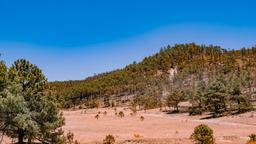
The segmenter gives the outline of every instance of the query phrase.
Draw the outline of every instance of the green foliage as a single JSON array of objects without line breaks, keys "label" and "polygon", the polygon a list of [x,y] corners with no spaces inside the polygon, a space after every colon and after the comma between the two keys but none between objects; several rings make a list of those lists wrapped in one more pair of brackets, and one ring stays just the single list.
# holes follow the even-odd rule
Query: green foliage
[{"label": "green foliage", "polygon": [[194,131],[192,135],[191,136],[192,139],[198,144],[214,144],[213,130],[206,125],[202,124],[194,128]]},{"label": "green foliage", "polygon": [[238,77],[234,76],[233,76],[230,83],[229,87],[230,89],[229,88],[229,93],[231,97],[230,99],[233,103],[233,105],[231,107],[233,106],[233,109],[238,109],[238,113],[240,113],[248,111],[252,109],[252,105],[250,104],[248,96],[247,96],[243,94],[242,95],[241,87],[241,83]]},{"label": "green foliage", "polygon": [[0,91],[4,91],[2,90],[6,87],[7,83],[7,67],[3,61],[0,61]]},{"label": "green foliage", "polygon": [[99,102],[97,100],[93,99],[94,100],[90,100],[86,101],[84,105],[88,108],[98,108],[99,106]]},{"label": "green foliage", "polygon": [[115,139],[114,136],[110,135],[107,135],[105,139],[103,140],[103,144],[114,144],[115,143]]},{"label": "green foliage", "polygon": [[[103,96],[112,96],[118,98],[123,96],[134,95],[139,101],[135,103],[140,107],[141,106],[145,109],[154,108],[160,105],[163,94],[162,92],[168,88],[168,86],[176,86],[180,90],[189,92],[185,95],[183,99],[190,100],[193,106],[191,109],[191,113],[202,113],[203,111],[211,109],[212,112],[214,107],[219,107],[219,106],[215,106],[207,104],[207,97],[210,96],[216,97],[215,101],[221,100],[219,96],[214,96],[209,93],[209,86],[216,80],[216,76],[220,74],[223,75],[223,80],[227,82],[224,85],[226,89],[225,93],[226,105],[226,111],[229,106],[234,107],[238,107],[242,111],[247,111],[248,103],[252,97],[253,92],[253,87],[255,87],[256,60],[256,54],[255,47],[238,50],[225,50],[218,46],[208,45],[197,45],[194,43],[187,44],[179,44],[172,46],[163,47],[159,52],[151,56],[146,57],[140,62],[135,62],[129,65],[124,68],[101,74],[90,77],[84,80],[75,81],[53,82],[50,84],[50,88],[55,91],[58,96],[58,100],[63,101],[63,107],[72,106],[79,104],[85,100],[97,99]],[[233,106],[229,103],[239,103],[231,99],[231,95],[228,87],[230,81],[226,78],[235,73],[238,76],[241,87],[242,96],[243,102],[235,106]],[[204,89],[198,87],[198,81],[205,81],[206,88]],[[223,113],[223,103],[220,103],[220,108],[215,109],[217,113]],[[174,75],[169,74],[171,70],[175,71]],[[146,99],[147,104],[141,103]]]},{"label": "green foliage", "polygon": [[9,69],[7,73],[8,79],[6,79],[7,86],[0,92],[0,115],[1,131],[9,136],[13,138],[18,138],[19,143],[22,143],[25,138],[30,142],[36,139],[42,142],[55,143],[61,142],[63,131],[59,128],[64,124],[64,120],[60,113],[57,103],[56,99],[47,88],[47,81],[41,70],[38,67],[23,59],[21,59],[16,61]]},{"label": "green foliage", "polygon": [[107,107],[111,106],[110,105],[109,98],[108,96],[105,96],[103,102],[104,102],[104,106]]},{"label": "green foliage", "polygon": [[189,112],[190,114],[191,115],[202,114],[202,113],[206,108],[205,104],[206,102],[205,92],[206,90],[206,84],[204,80],[201,80],[198,85],[196,89],[196,93],[194,97],[192,98],[190,98],[190,102],[192,103],[192,107],[191,107]]},{"label": "green foliage", "polygon": [[216,116],[219,114],[220,114],[227,110],[227,104],[226,106],[227,97],[227,93],[225,85],[221,78],[217,79],[211,83],[210,84],[206,91],[207,103],[207,105],[210,111],[213,112],[213,115]]},{"label": "green foliage", "polygon": [[74,134],[70,131],[64,136],[63,134],[63,138],[62,141],[57,142],[57,144],[80,144],[79,141],[75,140],[74,138]]},{"label": "green foliage", "polygon": [[184,98],[184,96],[182,92],[176,89],[175,88],[167,98],[166,101],[166,105],[169,107],[174,107],[176,112],[180,111],[179,110],[179,104]]}]

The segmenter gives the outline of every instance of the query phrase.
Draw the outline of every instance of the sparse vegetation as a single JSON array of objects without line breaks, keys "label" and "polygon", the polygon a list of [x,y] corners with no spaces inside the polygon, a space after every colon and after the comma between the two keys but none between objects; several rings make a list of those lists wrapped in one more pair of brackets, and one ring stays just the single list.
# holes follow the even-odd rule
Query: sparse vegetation
[{"label": "sparse vegetation", "polygon": [[249,140],[247,144],[256,144],[256,134],[252,133],[254,134],[250,134],[249,136]]},{"label": "sparse vegetation", "polygon": [[144,119],[144,116],[140,116],[140,120],[143,121],[144,121],[145,117]]},{"label": "sparse vegetation", "polygon": [[115,139],[114,136],[110,135],[107,135],[105,139],[103,140],[103,144],[114,144],[115,143]]},{"label": "sparse vegetation", "polygon": [[134,134],[134,138],[138,139],[142,137],[140,134]]},{"label": "sparse vegetation", "polygon": [[[177,112],[189,112],[190,115],[209,113],[214,117],[229,115],[238,114],[253,110],[253,106],[255,99],[256,89],[256,47],[237,50],[225,50],[220,47],[211,45],[208,46],[191,43],[164,47],[157,54],[147,57],[138,63],[134,62],[124,68],[101,74],[90,77],[85,80],[76,81],[54,82],[49,83],[38,67],[23,59],[17,60],[13,65],[8,68],[3,61],[0,61],[0,132],[10,137],[18,139],[18,143],[38,141],[45,143],[60,143],[66,140],[69,143],[78,143],[78,141],[74,141],[72,133],[69,132],[66,139],[61,128],[65,122],[60,112],[59,106],[66,108],[80,109],[89,108],[97,108],[104,105],[104,107],[129,105],[130,110],[132,111],[131,115],[135,115],[139,110],[145,110],[167,106]],[[191,137],[198,143],[203,144],[209,144],[214,143],[213,132],[207,125],[201,125],[196,127]],[[116,116],[123,118],[125,115],[123,111],[127,111],[126,106],[121,112],[114,108]],[[98,120],[101,113],[106,116],[108,111],[99,111],[94,117]],[[255,143],[255,135],[251,134],[249,143]],[[182,106],[183,102],[189,102],[186,106]],[[144,117],[140,115],[140,120],[143,121]]]},{"label": "sparse vegetation", "polygon": [[96,114],[95,117],[95,119],[99,119],[99,114]]},{"label": "sparse vegetation", "polygon": [[[95,100],[103,96],[103,102],[106,107],[110,105],[109,99],[110,97],[116,100],[116,104],[122,102],[127,103],[131,102],[131,111],[136,112],[135,106],[139,110],[144,110],[161,107],[163,100],[166,100],[166,106],[173,107],[176,112],[180,111],[179,104],[182,101],[189,101],[192,105],[188,110],[191,115],[201,114],[204,112],[212,112],[214,117],[229,114],[241,113],[252,110],[253,93],[255,93],[256,79],[255,80],[256,52],[256,47],[238,50],[225,50],[218,46],[209,45],[209,46],[191,43],[164,47],[155,55],[147,57],[142,62],[131,64],[122,69],[94,76],[81,81],[55,82],[51,83],[51,89],[55,90],[60,99],[64,95],[64,101],[70,105],[82,102],[86,98],[85,102]],[[131,100],[121,98],[127,96],[134,96]],[[166,97],[164,94],[169,93]]]},{"label": "sparse vegetation", "polygon": [[60,143],[63,144],[61,143],[66,144],[81,144],[77,141],[79,140],[74,140],[74,134],[73,133],[69,131],[66,136],[66,140]]},{"label": "sparse vegetation", "polygon": [[104,107],[110,107],[110,101],[108,96],[105,96],[103,101],[104,103]]},{"label": "sparse vegetation", "polygon": [[119,117],[122,118],[125,116],[123,111],[120,111],[118,114]]}]

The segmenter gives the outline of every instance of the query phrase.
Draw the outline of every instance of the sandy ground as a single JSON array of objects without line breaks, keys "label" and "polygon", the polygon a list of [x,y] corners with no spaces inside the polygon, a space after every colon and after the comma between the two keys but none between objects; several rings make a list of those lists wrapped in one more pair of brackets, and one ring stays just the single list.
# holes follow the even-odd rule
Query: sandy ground
[{"label": "sandy ground", "polygon": [[[106,135],[110,134],[114,136],[118,143],[125,143],[129,144],[136,143],[163,144],[171,143],[176,144],[187,144],[194,143],[189,138],[195,126],[202,124],[207,124],[214,130],[214,134],[217,144],[245,144],[248,139],[248,135],[256,132],[256,112],[251,112],[239,115],[213,119],[201,120],[202,116],[188,116],[188,114],[168,114],[161,112],[157,109],[137,112],[137,114],[133,116],[130,115],[131,111],[125,108],[118,108],[116,112],[123,111],[125,115],[122,119],[115,115],[115,109],[106,109],[102,108],[100,109],[95,109],[71,111],[63,111],[66,121],[64,128],[65,131],[71,131],[75,134],[75,138],[83,144],[90,143],[102,143],[102,141]],[[100,112],[98,120],[95,115]],[[142,122],[141,115],[145,118]],[[106,116],[102,113],[106,111]]]},{"label": "sandy ground", "polygon": [[[79,140],[81,144],[91,144],[102,143],[102,142],[106,135],[110,134],[114,136],[117,142],[121,144],[191,144],[193,143],[189,138],[195,126],[202,124],[208,124],[214,131],[215,140],[217,144],[245,144],[248,139],[248,135],[252,133],[256,133],[256,111],[234,116],[223,117],[219,118],[200,120],[201,118],[207,116],[188,116],[188,114],[168,114],[161,112],[157,109],[145,111],[140,111],[135,115],[131,116],[131,111],[126,108],[117,108],[117,113],[123,111],[125,117],[121,118],[115,115],[115,109],[107,109],[101,108],[99,109],[94,109],[70,111],[62,111],[66,120],[66,124],[63,128],[65,132],[72,131],[75,135],[75,139]],[[7,144],[11,142],[5,137],[2,144]],[[95,115],[100,112],[98,120]],[[145,120],[140,120],[142,115]],[[105,110],[108,114],[104,115]]]}]

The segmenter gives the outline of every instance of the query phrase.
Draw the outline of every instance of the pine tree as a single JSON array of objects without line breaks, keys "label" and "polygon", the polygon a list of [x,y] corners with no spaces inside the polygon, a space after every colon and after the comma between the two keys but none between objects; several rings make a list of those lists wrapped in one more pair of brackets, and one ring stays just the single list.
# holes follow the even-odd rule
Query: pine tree
[{"label": "pine tree", "polygon": [[7,84],[7,67],[4,62],[0,60],[0,92],[3,91],[4,87],[5,88]]},{"label": "pine tree", "polygon": [[227,93],[226,86],[224,82],[224,79],[218,78],[216,80],[211,83],[210,84],[206,91],[206,93],[205,95],[207,99],[206,103],[208,107],[208,108],[212,113],[213,111],[213,115],[216,116],[227,110],[226,104],[227,98]]},{"label": "pine tree", "polygon": [[184,99],[183,94],[181,91],[174,89],[171,94],[167,97],[166,101],[166,105],[169,107],[174,107],[176,112],[179,112],[179,103]]},{"label": "pine tree", "polygon": [[191,103],[192,103],[192,107],[190,111],[190,114],[202,114],[202,113],[205,109],[206,108],[205,105],[206,99],[205,94],[206,88],[206,84],[204,80],[201,80],[198,85],[196,89],[196,92],[193,98],[190,99]]},{"label": "pine tree", "polygon": [[248,111],[252,109],[252,107],[247,96],[243,94],[242,95],[241,87],[240,83],[241,83],[239,79],[237,78],[239,77],[234,77],[231,79],[230,86],[230,93],[229,91],[230,97],[230,102],[233,106],[235,102],[236,104],[234,110],[237,110],[238,113],[244,112]]},{"label": "pine tree", "polygon": [[28,139],[28,143],[32,143],[33,139],[36,139],[44,143],[57,143],[61,140],[63,132],[60,128],[64,124],[64,120],[60,113],[57,103],[54,96],[47,89],[47,80],[40,69],[35,65],[31,64],[30,62],[22,59],[16,61],[10,68],[8,72],[8,87],[1,94],[1,103],[0,101],[1,110],[0,108],[1,118],[0,123],[3,123],[5,129],[0,130],[5,130],[7,135],[14,138],[18,138],[18,143],[23,144],[24,139]]}]

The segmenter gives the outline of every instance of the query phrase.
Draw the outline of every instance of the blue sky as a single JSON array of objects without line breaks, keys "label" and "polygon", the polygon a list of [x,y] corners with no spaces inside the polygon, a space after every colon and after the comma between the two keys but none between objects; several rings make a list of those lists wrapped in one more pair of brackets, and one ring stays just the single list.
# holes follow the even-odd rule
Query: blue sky
[{"label": "blue sky", "polygon": [[65,80],[82,79],[93,74],[112,70],[116,68],[121,68],[135,60],[139,61],[144,57],[153,54],[158,51],[160,47],[169,44],[195,42],[201,44],[214,44],[219,45],[225,48],[234,48],[249,47],[256,44],[256,1],[252,0],[143,0],[62,0],[0,0],[0,53],[8,65],[18,58],[25,58],[38,65],[44,72],[50,81],[59,80]]}]

